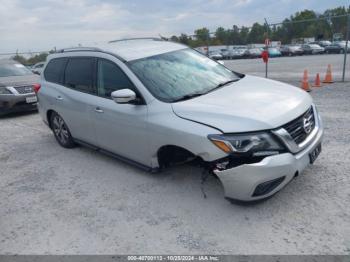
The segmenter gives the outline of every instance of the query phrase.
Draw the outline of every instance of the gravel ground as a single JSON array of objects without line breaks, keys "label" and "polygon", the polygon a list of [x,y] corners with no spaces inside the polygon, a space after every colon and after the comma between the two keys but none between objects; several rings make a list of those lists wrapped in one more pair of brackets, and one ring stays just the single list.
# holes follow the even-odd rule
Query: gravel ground
[{"label": "gravel ground", "polygon": [[150,174],[105,155],[83,147],[68,150],[60,147],[49,130],[42,122],[38,114],[13,115],[0,120],[0,254],[142,254],[146,253],[159,254],[177,253],[196,254],[202,253],[227,254],[350,254],[350,128],[349,119],[350,83],[343,84],[337,83],[311,92],[324,119],[325,131],[323,151],[316,163],[271,199],[254,206],[243,206],[231,204],[223,198],[223,191],[219,181],[212,176],[203,186],[208,198],[203,197],[200,184],[200,170],[190,166],[177,167],[160,174]]}]

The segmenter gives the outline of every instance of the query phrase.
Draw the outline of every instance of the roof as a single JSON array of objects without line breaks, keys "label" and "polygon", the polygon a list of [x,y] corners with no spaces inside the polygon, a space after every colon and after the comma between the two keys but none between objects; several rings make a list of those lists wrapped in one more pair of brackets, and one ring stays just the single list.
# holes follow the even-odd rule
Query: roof
[{"label": "roof", "polygon": [[14,59],[9,59],[5,58],[4,59],[0,59],[0,64],[19,64],[19,62],[12,60]]},{"label": "roof", "polygon": [[115,54],[127,61],[135,60],[160,54],[183,49],[188,48],[188,47],[184,45],[172,42],[152,39],[133,39],[129,40],[126,40],[111,42],[105,45],[99,47],[104,50]]}]

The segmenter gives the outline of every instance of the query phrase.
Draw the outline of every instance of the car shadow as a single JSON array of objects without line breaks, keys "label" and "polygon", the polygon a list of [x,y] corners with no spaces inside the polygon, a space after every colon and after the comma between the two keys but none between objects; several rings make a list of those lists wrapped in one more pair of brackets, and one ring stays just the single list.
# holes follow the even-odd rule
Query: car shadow
[{"label": "car shadow", "polygon": [[7,119],[19,117],[23,117],[24,116],[37,114],[39,112],[36,110],[33,110],[31,111],[12,112],[4,115],[0,115],[0,119]]}]

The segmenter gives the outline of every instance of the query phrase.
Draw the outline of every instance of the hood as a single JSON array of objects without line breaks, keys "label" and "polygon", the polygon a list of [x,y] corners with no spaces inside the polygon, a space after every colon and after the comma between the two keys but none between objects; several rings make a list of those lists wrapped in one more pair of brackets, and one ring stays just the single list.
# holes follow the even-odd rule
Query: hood
[{"label": "hood", "polygon": [[310,106],[312,102],[311,96],[299,88],[290,85],[275,81],[246,75],[245,77],[238,81],[219,89],[205,95],[181,102],[173,103],[172,106],[174,113],[180,117],[214,127],[220,130],[224,133],[245,132],[271,129],[279,127],[303,114]]},{"label": "hood", "polygon": [[38,75],[32,74],[31,75],[17,76],[4,77],[0,77],[0,86],[17,86],[30,85],[36,83],[40,80],[40,77]]}]

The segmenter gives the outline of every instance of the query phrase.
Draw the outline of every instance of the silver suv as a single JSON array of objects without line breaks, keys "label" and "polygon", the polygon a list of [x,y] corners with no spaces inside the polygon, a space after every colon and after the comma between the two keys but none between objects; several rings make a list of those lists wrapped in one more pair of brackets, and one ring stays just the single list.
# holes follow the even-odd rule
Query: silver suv
[{"label": "silver suv", "polygon": [[172,165],[189,161],[197,161],[209,172],[218,176],[222,183],[227,198],[244,201],[258,200],[273,195],[304,170],[306,166],[313,163],[320,152],[323,132],[321,120],[310,96],[300,89],[283,83],[233,72],[219,63],[183,45],[155,39],[113,41],[103,48],[85,48],[67,49],[49,56],[41,78],[41,87],[37,94],[39,102],[39,113],[52,130],[59,144],[64,147],[71,148],[77,143],[89,146],[150,171],[156,171]]}]

